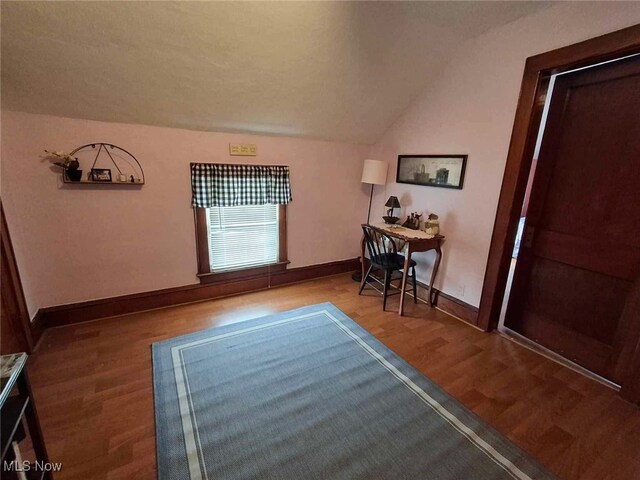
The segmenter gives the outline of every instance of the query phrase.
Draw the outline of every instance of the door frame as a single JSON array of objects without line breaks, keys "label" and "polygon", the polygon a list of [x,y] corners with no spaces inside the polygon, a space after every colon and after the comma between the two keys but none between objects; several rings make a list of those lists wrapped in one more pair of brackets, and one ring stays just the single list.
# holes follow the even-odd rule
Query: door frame
[{"label": "door frame", "polygon": [[18,342],[24,346],[26,353],[31,354],[37,348],[38,344],[42,337],[43,331],[41,324],[37,321],[31,321],[28,311],[21,280],[3,206],[0,200],[0,227],[2,263],[7,270],[3,276],[4,280],[2,284],[1,294],[15,318],[11,321],[17,320],[14,332],[20,336]]},{"label": "door frame", "polygon": [[[546,93],[546,82],[551,75],[633,54],[640,53],[640,25],[636,25],[618,31],[527,58],[522,81],[494,225],[478,314],[478,326],[487,332],[497,328],[508,276],[512,250],[514,245],[520,213],[525,195],[535,144],[540,123],[539,106],[540,100]],[[636,392],[638,396],[632,400],[640,403],[640,392]],[[639,344],[636,351],[640,351],[640,338],[634,340]],[[637,396],[626,390],[633,397]]]}]

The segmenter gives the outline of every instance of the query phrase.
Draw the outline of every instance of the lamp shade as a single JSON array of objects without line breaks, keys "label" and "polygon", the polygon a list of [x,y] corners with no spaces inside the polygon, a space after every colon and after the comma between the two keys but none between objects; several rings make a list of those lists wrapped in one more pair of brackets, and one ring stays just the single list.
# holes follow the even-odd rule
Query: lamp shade
[{"label": "lamp shade", "polygon": [[365,159],[364,162],[361,182],[364,183],[379,185],[382,185],[386,183],[387,169],[387,163],[383,161],[369,159]]},{"label": "lamp shade", "polygon": [[400,208],[401,206],[397,197],[395,196],[390,196],[386,203],[385,204],[386,207],[391,208]]}]

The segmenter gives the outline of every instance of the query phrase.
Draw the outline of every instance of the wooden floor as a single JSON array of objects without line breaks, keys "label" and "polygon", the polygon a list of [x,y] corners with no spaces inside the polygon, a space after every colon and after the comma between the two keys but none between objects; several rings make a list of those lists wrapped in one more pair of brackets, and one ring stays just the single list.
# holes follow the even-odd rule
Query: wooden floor
[{"label": "wooden floor", "polygon": [[216,325],[248,319],[301,306],[330,301],[486,421],[561,477],[569,479],[640,479],[640,410],[619,398],[615,392],[496,334],[486,334],[423,304],[415,306],[408,301],[407,316],[399,317],[392,309],[397,308],[398,297],[391,297],[387,312],[382,312],[380,297],[357,295],[357,285],[347,274],[311,282],[219,300],[92,322],[49,330],[31,362],[30,370],[34,391],[51,460],[65,464],[55,479],[151,479],[156,477],[155,440],[152,383],[151,343]]}]

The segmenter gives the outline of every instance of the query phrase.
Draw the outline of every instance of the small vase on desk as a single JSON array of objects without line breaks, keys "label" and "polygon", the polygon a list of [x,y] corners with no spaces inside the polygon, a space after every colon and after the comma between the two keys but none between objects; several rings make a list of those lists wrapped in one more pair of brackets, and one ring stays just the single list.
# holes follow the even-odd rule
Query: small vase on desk
[{"label": "small vase on desk", "polygon": [[439,229],[439,223],[438,216],[434,214],[430,214],[428,218],[425,222],[425,233],[435,236],[439,234],[440,230]]},{"label": "small vase on desk", "polygon": [[425,226],[425,232],[430,235],[434,235],[435,236],[439,234],[439,225],[436,220],[435,224],[429,221],[428,221]]}]

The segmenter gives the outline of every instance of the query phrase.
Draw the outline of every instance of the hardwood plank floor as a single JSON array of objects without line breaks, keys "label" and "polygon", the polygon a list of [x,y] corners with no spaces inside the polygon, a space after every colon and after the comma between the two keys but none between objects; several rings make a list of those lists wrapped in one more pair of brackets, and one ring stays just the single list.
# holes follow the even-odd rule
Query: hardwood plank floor
[{"label": "hardwood plank floor", "polygon": [[396,312],[398,296],[389,299],[387,312],[381,311],[381,298],[372,294],[357,296],[357,284],[347,274],[300,284],[212,301],[57,328],[47,331],[38,352],[30,360],[31,379],[51,460],[65,464],[55,479],[152,479],[156,477],[155,436],[152,382],[151,343],[221,324],[239,321],[311,304],[330,301],[469,408],[563,479],[640,479],[640,410],[622,399],[612,390],[496,334],[485,334],[437,310],[407,302],[406,317],[399,317]]}]

